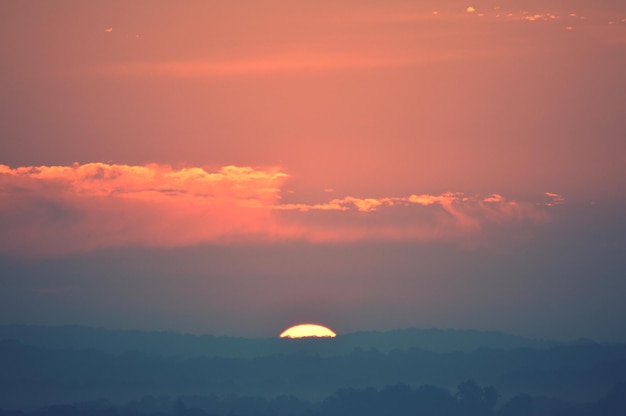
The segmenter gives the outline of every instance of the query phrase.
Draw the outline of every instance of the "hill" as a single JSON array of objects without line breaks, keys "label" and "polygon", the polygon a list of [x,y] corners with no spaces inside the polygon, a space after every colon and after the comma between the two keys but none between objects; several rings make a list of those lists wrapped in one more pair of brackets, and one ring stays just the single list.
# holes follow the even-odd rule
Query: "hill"
[{"label": "hill", "polygon": [[367,331],[342,334],[333,339],[308,339],[246,338],[188,334],[172,332],[150,332],[131,330],[115,330],[78,326],[31,326],[9,325],[0,327],[0,340],[14,340],[29,345],[51,348],[59,348],[96,349],[107,353],[118,354],[129,352],[139,352],[165,356],[196,357],[206,356],[240,358],[250,358],[275,354],[314,354],[322,356],[346,355],[356,349],[373,350],[383,353],[414,348],[435,352],[453,352],[470,351],[480,348],[510,349],[515,348],[548,348],[558,344],[554,341],[530,339],[502,333],[471,330],[435,329],[408,329],[388,331]]}]

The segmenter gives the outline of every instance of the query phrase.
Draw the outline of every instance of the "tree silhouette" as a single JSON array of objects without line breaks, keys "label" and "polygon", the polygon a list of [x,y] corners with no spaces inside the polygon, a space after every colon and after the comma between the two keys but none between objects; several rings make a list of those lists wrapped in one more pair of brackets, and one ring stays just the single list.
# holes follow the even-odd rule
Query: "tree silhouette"
[{"label": "tree silhouette", "polygon": [[495,388],[491,387],[482,388],[475,380],[468,380],[458,385],[457,399],[460,407],[460,414],[471,416],[479,416],[490,415],[494,413],[494,408],[497,402],[499,394]]},{"label": "tree silhouette", "polygon": [[521,394],[512,398],[506,403],[502,407],[500,410],[499,415],[504,416],[530,416],[534,415],[534,405],[533,400],[531,396],[527,394]]}]

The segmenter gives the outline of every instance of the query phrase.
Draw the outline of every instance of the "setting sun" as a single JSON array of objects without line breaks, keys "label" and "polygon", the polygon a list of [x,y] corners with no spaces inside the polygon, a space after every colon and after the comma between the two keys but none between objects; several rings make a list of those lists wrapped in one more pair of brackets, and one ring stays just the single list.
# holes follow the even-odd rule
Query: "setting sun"
[{"label": "setting sun", "polygon": [[290,327],[280,334],[280,338],[293,338],[316,337],[328,337],[332,338],[336,337],[336,333],[326,327],[320,325],[312,324],[301,324],[294,326]]}]

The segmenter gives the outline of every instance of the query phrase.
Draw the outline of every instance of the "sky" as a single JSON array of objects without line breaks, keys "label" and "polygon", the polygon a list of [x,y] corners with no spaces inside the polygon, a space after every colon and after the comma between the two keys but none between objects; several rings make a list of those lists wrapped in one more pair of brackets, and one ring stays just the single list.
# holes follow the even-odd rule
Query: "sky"
[{"label": "sky", "polygon": [[296,2],[284,0],[182,1],[6,1],[0,2],[0,252],[0,324],[83,325],[121,329],[162,330],[271,338],[296,323],[319,323],[340,333],[413,327],[495,330],[532,337],[626,342],[626,256],[626,4],[617,0],[336,1]]}]

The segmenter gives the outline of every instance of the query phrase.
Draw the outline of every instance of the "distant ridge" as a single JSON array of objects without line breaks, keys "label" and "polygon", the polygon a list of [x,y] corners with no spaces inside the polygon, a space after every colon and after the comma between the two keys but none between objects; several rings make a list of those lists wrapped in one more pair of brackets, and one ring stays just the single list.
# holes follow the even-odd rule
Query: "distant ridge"
[{"label": "distant ridge", "polygon": [[480,348],[509,349],[518,348],[547,348],[559,345],[558,341],[526,338],[496,331],[463,330],[455,329],[441,329],[435,328],[425,329],[409,328],[404,329],[385,331],[362,331],[341,335],[340,341],[348,341],[363,348],[371,348],[386,352],[396,349],[404,350],[412,348],[418,348],[429,351],[438,352],[471,351]]},{"label": "distant ridge", "polygon": [[498,332],[446,329],[406,329],[386,331],[363,331],[339,335],[333,339],[307,339],[251,338],[188,334],[173,332],[153,332],[133,330],[116,330],[79,326],[42,326],[8,325],[0,327],[0,339],[13,340],[29,345],[60,349],[68,348],[79,349],[94,349],[113,354],[136,352],[165,356],[196,357],[204,356],[250,358],[278,354],[296,355],[309,354],[324,356],[346,355],[356,350],[386,352],[397,350],[407,350],[415,348],[433,352],[471,351],[480,348],[504,349],[525,348],[548,348],[560,344],[556,341],[531,339]]}]

